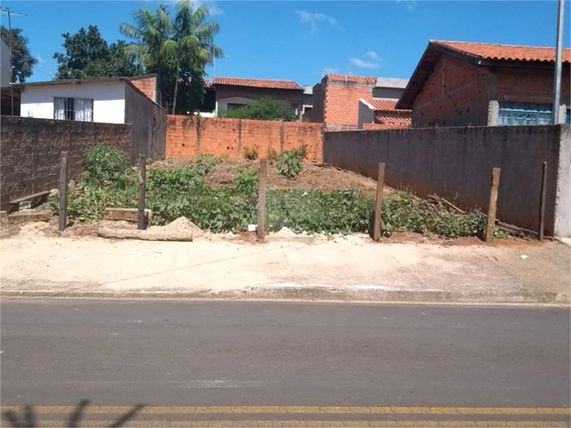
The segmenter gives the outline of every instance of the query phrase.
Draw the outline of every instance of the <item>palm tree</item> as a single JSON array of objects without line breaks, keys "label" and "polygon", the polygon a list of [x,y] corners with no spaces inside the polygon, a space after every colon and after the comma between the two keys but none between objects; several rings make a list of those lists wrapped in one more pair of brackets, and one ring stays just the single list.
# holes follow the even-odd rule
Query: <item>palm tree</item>
[{"label": "palm tree", "polygon": [[[218,23],[206,21],[209,11],[206,4],[194,9],[190,0],[183,0],[178,3],[174,20],[169,17],[169,9],[165,6],[160,6],[154,15],[146,9],[137,10],[134,15],[136,25],[122,24],[119,31],[136,42],[128,47],[129,54],[135,57],[144,65],[148,72],[155,72],[158,76],[160,86],[167,99],[172,99],[172,113],[175,113],[179,84],[182,76],[198,79],[202,85],[205,64],[211,64],[213,59],[222,57],[222,50],[213,43],[214,36],[219,30]],[[168,94],[173,94],[171,98]]]}]

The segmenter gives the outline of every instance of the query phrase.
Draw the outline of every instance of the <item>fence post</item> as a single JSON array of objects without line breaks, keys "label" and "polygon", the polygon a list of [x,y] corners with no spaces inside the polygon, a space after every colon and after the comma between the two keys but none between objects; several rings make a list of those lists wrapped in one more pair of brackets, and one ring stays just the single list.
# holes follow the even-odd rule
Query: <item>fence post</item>
[{"label": "fence post", "polygon": [[60,170],[59,191],[59,211],[58,226],[60,231],[65,230],[67,221],[67,202],[68,180],[67,174],[68,168],[68,151],[62,151],[61,154]]},{"label": "fence post", "polygon": [[488,215],[486,232],[485,241],[488,243],[492,242],[493,238],[495,225],[497,206],[498,190],[501,170],[498,168],[492,168],[492,176],[490,194],[488,209]]},{"label": "fence post", "polygon": [[382,208],[383,190],[384,185],[385,163],[379,163],[378,168],[378,172],[376,193],[375,202],[374,216],[373,237],[372,235],[374,241],[380,241],[381,217]]},{"label": "fence post", "polygon": [[145,192],[146,170],[146,158],[145,154],[139,154],[139,163],[138,186],[138,203],[137,230],[146,230],[145,211]]},{"label": "fence post", "polygon": [[257,227],[257,238],[260,240],[264,240],[265,224],[266,193],[267,164],[267,159],[260,159],[259,185],[258,204]]},{"label": "fence post", "polygon": [[540,201],[540,221],[538,234],[538,238],[540,241],[543,240],[544,236],[545,209],[546,195],[547,168],[547,163],[543,161],[542,170],[541,192]]}]

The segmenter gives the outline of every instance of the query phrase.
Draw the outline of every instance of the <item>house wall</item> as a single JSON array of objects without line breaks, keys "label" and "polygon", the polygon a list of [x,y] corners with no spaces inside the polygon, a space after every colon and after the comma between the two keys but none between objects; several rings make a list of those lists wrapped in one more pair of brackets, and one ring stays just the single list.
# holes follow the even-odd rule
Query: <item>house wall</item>
[{"label": "house wall", "polygon": [[48,119],[54,119],[54,97],[86,98],[93,99],[93,121],[101,123],[125,123],[125,88],[126,84],[122,81],[114,81],[110,82],[83,82],[79,84],[72,84],[68,83],[59,85],[53,84],[42,86],[25,86],[21,92],[21,116]]},{"label": "house wall", "polygon": [[59,179],[61,151],[69,151],[69,179],[78,179],[82,171],[83,163],[83,154],[88,147],[98,144],[105,144],[117,147],[128,156],[131,152],[131,126],[123,124],[107,124],[87,122],[48,120],[44,119],[2,116],[0,130],[0,148],[2,155],[0,159],[0,204],[2,210],[7,210],[10,200],[57,188]]},{"label": "house wall", "polygon": [[157,75],[149,75],[147,76],[141,76],[133,77],[129,78],[135,87],[136,87],[147,96],[147,97],[155,102],[160,104],[157,88]]},{"label": "house wall", "polygon": [[139,154],[144,154],[153,160],[164,159],[165,155],[166,121],[166,114],[165,110],[142,93],[127,84],[125,87],[125,122],[131,124],[132,134],[132,146],[131,159],[133,162],[137,158]]},{"label": "house wall", "polygon": [[303,144],[307,145],[308,153],[307,158],[312,161],[320,162],[322,158],[322,124],[294,122],[269,121],[219,118],[209,118],[193,116],[167,115],[166,150],[166,158],[194,158],[200,154],[211,154],[215,156],[225,155],[231,158],[243,158],[246,150],[258,146],[258,158],[268,157],[270,148],[274,149],[278,154],[286,150],[297,148]]},{"label": "house wall", "polygon": [[313,87],[313,107],[309,115],[310,121],[316,123],[324,123],[325,89],[325,81],[324,79],[318,84]]},{"label": "house wall", "polygon": [[488,81],[489,69],[484,67],[478,67],[450,57],[442,55],[436,64],[434,71],[427,80],[422,92],[415,99],[412,111],[412,127],[416,128],[440,126],[484,126],[488,124]]},{"label": "house wall", "polygon": [[360,98],[358,105],[358,128],[363,130],[364,125],[370,124],[374,123],[375,112],[374,111],[374,107],[364,100]]},{"label": "house wall", "polygon": [[[501,101],[526,102],[551,104],[553,99],[553,78],[554,70],[550,68],[531,69],[529,68],[510,68],[504,67],[490,73],[490,89],[491,95],[490,99]],[[563,68],[561,86],[561,96],[563,104],[569,105],[570,89],[570,70],[568,65]]]},{"label": "house wall", "polygon": [[9,48],[4,41],[0,38],[0,86],[9,86],[11,78],[10,77],[10,52]]},{"label": "house wall", "polygon": [[542,163],[547,162],[548,169],[547,182],[545,227],[548,234],[571,237],[571,179],[571,144],[568,125],[552,126],[480,127],[451,127],[443,128],[376,131],[326,132],[324,139],[324,162],[375,178],[379,161],[386,164],[385,183],[396,188],[409,188],[420,196],[435,193],[464,208],[479,207],[487,211],[489,197],[491,170],[495,167],[501,168],[497,213],[497,217],[502,221],[537,231],[539,223],[539,206],[541,187]]},{"label": "house wall", "polygon": [[228,103],[237,98],[241,99],[245,102],[258,99],[262,97],[270,97],[285,101],[292,106],[292,109],[297,109],[300,113],[303,102],[303,90],[286,90],[262,88],[243,87],[235,86],[216,85],[216,95],[218,111],[226,111]]}]

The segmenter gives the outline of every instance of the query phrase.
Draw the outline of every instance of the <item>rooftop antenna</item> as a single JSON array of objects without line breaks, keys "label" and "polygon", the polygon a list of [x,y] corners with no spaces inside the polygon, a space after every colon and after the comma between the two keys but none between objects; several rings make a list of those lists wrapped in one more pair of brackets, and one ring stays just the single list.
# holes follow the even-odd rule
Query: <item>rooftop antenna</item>
[{"label": "rooftop antenna", "polygon": [[10,34],[9,41],[10,57],[9,55],[10,61],[9,65],[10,75],[11,101],[11,115],[14,116],[14,108],[13,79],[13,65],[12,67],[13,59],[12,53],[13,47],[13,37],[11,23],[11,15],[18,16],[26,16],[28,15],[18,12],[12,10],[12,9],[0,6],[0,11],[8,15],[9,33]]}]

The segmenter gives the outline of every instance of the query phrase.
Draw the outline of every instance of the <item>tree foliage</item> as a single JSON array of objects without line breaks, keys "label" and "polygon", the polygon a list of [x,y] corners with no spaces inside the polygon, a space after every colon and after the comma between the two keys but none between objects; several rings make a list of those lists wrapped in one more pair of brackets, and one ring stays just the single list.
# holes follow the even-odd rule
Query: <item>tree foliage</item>
[{"label": "tree foliage", "polygon": [[55,53],[53,57],[57,60],[58,64],[56,79],[75,79],[109,77],[129,77],[143,74],[143,67],[129,57],[126,51],[126,42],[120,41],[109,45],[102,37],[97,26],[88,26],[87,32],[83,27],[74,35],[67,33],[62,34],[65,53]]},{"label": "tree foliage", "polygon": [[28,39],[22,35],[22,30],[19,28],[8,29],[1,25],[1,37],[9,48],[11,45],[12,59],[12,69],[13,73],[12,78],[12,82],[17,83],[24,83],[26,78],[31,76],[33,71],[33,66],[38,63],[38,60],[31,55],[28,46]]},{"label": "tree foliage", "polygon": [[212,63],[213,59],[222,57],[222,50],[214,44],[214,37],[219,30],[218,23],[206,20],[210,12],[206,4],[195,8],[191,0],[182,0],[178,3],[173,15],[167,6],[160,5],[154,14],[146,9],[137,10],[134,14],[135,25],[123,23],[120,28],[122,33],[133,40],[133,44],[128,46],[128,52],[139,60],[149,73],[156,73],[165,106],[172,112],[188,111],[198,108],[202,103],[204,96],[204,86],[205,66]]},{"label": "tree foliage", "polygon": [[295,116],[292,107],[282,100],[266,97],[261,98],[249,102],[243,106],[235,108],[226,112],[220,113],[220,117],[263,120],[272,120],[295,121]]}]

